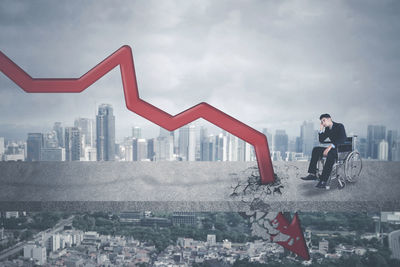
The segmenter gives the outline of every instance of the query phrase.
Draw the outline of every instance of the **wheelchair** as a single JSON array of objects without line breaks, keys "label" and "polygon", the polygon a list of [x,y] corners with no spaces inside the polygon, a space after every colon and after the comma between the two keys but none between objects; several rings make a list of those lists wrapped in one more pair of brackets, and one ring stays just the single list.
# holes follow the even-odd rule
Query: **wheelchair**
[{"label": "wheelchair", "polygon": [[[334,164],[330,175],[328,178],[326,188],[328,191],[330,188],[330,183],[332,179],[337,179],[338,183],[338,188],[343,189],[347,183],[345,182],[354,183],[359,180],[359,178],[362,168],[362,159],[360,154],[355,147],[357,135],[352,136],[347,138],[343,144],[338,144],[336,149],[337,153],[337,157]],[[317,162],[317,176],[319,180],[326,160],[326,156],[322,156]],[[320,144],[331,144],[331,141],[325,141]],[[340,170],[342,170],[342,174],[340,174]]]}]

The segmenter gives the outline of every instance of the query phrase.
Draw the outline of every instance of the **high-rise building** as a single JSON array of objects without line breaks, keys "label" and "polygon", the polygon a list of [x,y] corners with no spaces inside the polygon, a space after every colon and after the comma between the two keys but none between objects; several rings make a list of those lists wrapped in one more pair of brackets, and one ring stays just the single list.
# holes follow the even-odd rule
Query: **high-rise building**
[{"label": "high-rise building", "polygon": [[188,151],[188,161],[195,161],[196,159],[196,130],[195,125],[191,124],[189,127],[189,134]]},{"label": "high-rise building", "polygon": [[225,133],[220,133],[219,135],[215,136],[215,161],[227,161],[227,136],[223,134]]},{"label": "high-rise building", "polygon": [[5,152],[5,148],[4,137],[0,137],[0,162],[2,159],[2,157]]},{"label": "high-rise building", "polygon": [[49,132],[45,134],[44,135],[44,147],[47,148],[58,148],[59,146],[57,134],[57,132],[53,130],[54,131]]},{"label": "high-rise building", "polygon": [[58,147],[65,147],[64,141],[65,143],[64,130],[61,122],[55,122],[53,128],[53,129],[56,133],[58,142]]},{"label": "high-rise building", "polygon": [[[275,147],[274,151],[279,151],[281,156],[283,157],[286,155],[286,151],[288,151],[288,136],[285,131],[286,130],[276,130],[274,141]],[[304,140],[303,141],[304,143]]]},{"label": "high-rise building", "polygon": [[84,142],[84,147],[88,146],[89,147],[95,147],[95,124],[93,119],[87,118],[76,118],[74,122],[74,126],[79,128],[81,129],[82,139]]},{"label": "high-rise building", "polygon": [[137,126],[133,126],[135,127],[132,127],[132,137],[135,138],[139,139],[142,138],[141,128]]},{"label": "high-rise building", "polygon": [[207,128],[206,129],[203,125],[200,129],[200,160],[203,161],[210,161],[209,148],[209,142]]},{"label": "high-rise building", "polygon": [[227,137],[228,142],[227,147],[227,160],[230,161],[238,161],[239,140],[239,138],[238,137],[231,134],[228,134]]},{"label": "high-rise building", "polygon": [[388,160],[391,161],[396,161],[393,159],[397,156],[395,154],[398,137],[398,131],[396,130],[388,130],[387,134],[388,150]]},{"label": "high-rise building", "polygon": [[150,138],[152,139],[147,140],[147,158],[151,160],[152,161],[156,160],[155,159],[155,145],[156,141],[155,138]]},{"label": "high-rise building", "polygon": [[378,159],[380,160],[387,161],[388,159],[388,153],[389,149],[388,142],[385,140],[383,138],[379,144],[378,151]]},{"label": "high-rise building", "polygon": [[27,144],[27,161],[40,161],[41,150],[44,145],[44,141],[43,134],[41,133],[28,133]]},{"label": "high-rise building", "polygon": [[386,139],[386,128],[385,126],[375,125],[368,125],[367,132],[367,157],[373,159],[377,159],[378,157],[379,143],[380,143],[382,139]]},{"label": "high-rise building", "polygon": [[238,161],[252,161],[252,145],[248,143],[241,139],[239,139],[238,150]]},{"label": "high-rise building", "polygon": [[[307,122],[305,120],[301,126],[300,132],[301,146],[301,151],[298,152],[303,152],[304,155],[311,156],[314,145],[315,135],[314,124],[311,122]],[[282,149],[281,151],[280,149],[281,153],[282,155]]]},{"label": "high-rise building", "polygon": [[133,143],[132,147],[133,155],[133,161],[141,161],[148,158],[147,157],[148,153],[147,152],[147,143],[146,139],[138,138],[140,139],[134,138],[133,139]]},{"label": "high-rise building", "polygon": [[173,142],[174,138],[173,134],[168,133],[163,130],[160,130],[160,135],[154,141],[154,160],[157,161],[169,161],[173,160],[174,155],[174,146]]},{"label": "high-rise building", "polygon": [[98,114],[96,117],[96,136],[97,158],[98,161],[111,161],[115,160],[115,118],[113,114],[113,109],[111,105],[107,104],[101,104],[98,109]]},{"label": "high-rise building", "polygon": [[65,160],[68,161],[80,161],[81,157],[82,145],[82,137],[81,133],[80,128],[76,127],[66,127],[65,130]]},{"label": "high-rise building", "polygon": [[363,158],[367,158],[367,151],[368,147],[367,140],[366,138],[361,138],[361,137],[356,139],[356,148],[359,152],[361,157]]},{"label": "high-rise building", "polygon": [[180,128],[179,131],[179,153],[183,160],[186,161],[195,161],[196,147],[196,137],[195,126],[192,124],[188,125],[186,125]]}]

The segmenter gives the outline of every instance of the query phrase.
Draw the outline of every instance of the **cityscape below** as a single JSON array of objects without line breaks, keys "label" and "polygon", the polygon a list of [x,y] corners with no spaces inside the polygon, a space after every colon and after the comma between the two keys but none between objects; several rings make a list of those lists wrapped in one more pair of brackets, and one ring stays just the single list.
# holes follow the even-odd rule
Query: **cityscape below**
[{"label": "cityscape below", "polygon": [[[256,161],[253,145],[248,143],[224,130],[218,134],[209,134],[206,126],[198,126],[194,121],[174,131],[168,131],[161,127],[158,138],[144,138],[140,127],[136,126],[132,127],[131,135],[117,142],[115,136],[115,117],[113,113],[113,107],[109,104],[100,104],[95,118],[76,118],[73,126],[65,126],[60,122],[55,122],[51,130],[45,133],[36,132],[27,134],[27,140],[13,140],[0,137],[0,159],[4,161]],[[290,140],[284,129],[277,129],[273,135],[266,127],[261,130],[267,136],[272,161],[305,161],[309,160],[314,146],[320,145],[318,138],[318,131],[314,127],[314,123],[304,121],[300,128],[300,135]],[[355,146],[363,159],[371,160],[394,161],[400,161],[400,140],[397,130],[388,130],[382,125],[368,125],[366,137],[357,136]]]}]

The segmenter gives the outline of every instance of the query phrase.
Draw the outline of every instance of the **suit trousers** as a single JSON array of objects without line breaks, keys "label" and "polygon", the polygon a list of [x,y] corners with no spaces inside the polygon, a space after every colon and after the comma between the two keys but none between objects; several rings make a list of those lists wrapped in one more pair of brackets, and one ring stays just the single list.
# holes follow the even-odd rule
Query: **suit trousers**
[{"label": "suit trousers", "polygon": [[[337,152],[336,148],[332,148],[328,153],[328,154],[326,158],[322,173],[320,177],[321,182],[322,181],[327,181],[331,173],[333,165],[334,165],[335,161],[336,158],[337,160]],[[327,148],[318,146],[314,147],[312,151],[312,155],[308,170],[308,173],[311,173],[316,174],[317,163],[323,156],[323,151]]]}]

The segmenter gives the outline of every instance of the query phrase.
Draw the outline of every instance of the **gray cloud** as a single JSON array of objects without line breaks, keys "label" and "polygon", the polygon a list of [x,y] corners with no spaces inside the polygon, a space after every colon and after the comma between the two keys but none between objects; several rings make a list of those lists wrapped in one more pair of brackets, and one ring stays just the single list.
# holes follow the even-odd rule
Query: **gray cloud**
[{"label": "gray cloud", "polygon": [[[0,49],[33,77],[79,77],[124,44],[130,45],[133,50],[140,97],[174,115],[204,100],[254,128],[286,129],[290,135],[299,135],[299,125],[305,120],[313,120],[317,129],[319,114],[329,112],[335,121],[343,122],[348,132],[365,134],[368,123],[383,124],[390,129],[400,129],[392,123],[399,112],[400,31],[400,3],[396,1],[300,1],[291,2],[261,1],[248,2],[236,1],[148,1],[144,2],[120,1],[107,2],[103,1],[1,1],[0,6]],[[95,103],[105,102],[114,104],[118,136],[128,135],[131,125],[142,125],[148,134],[155,134],[159,128],[125,109],[119,70],[115,69],[81,94],[26,94],[2,74],[0,78],[0,124],[49,125],[60,120],[70,124],[78,116],[94,116]]]}]

